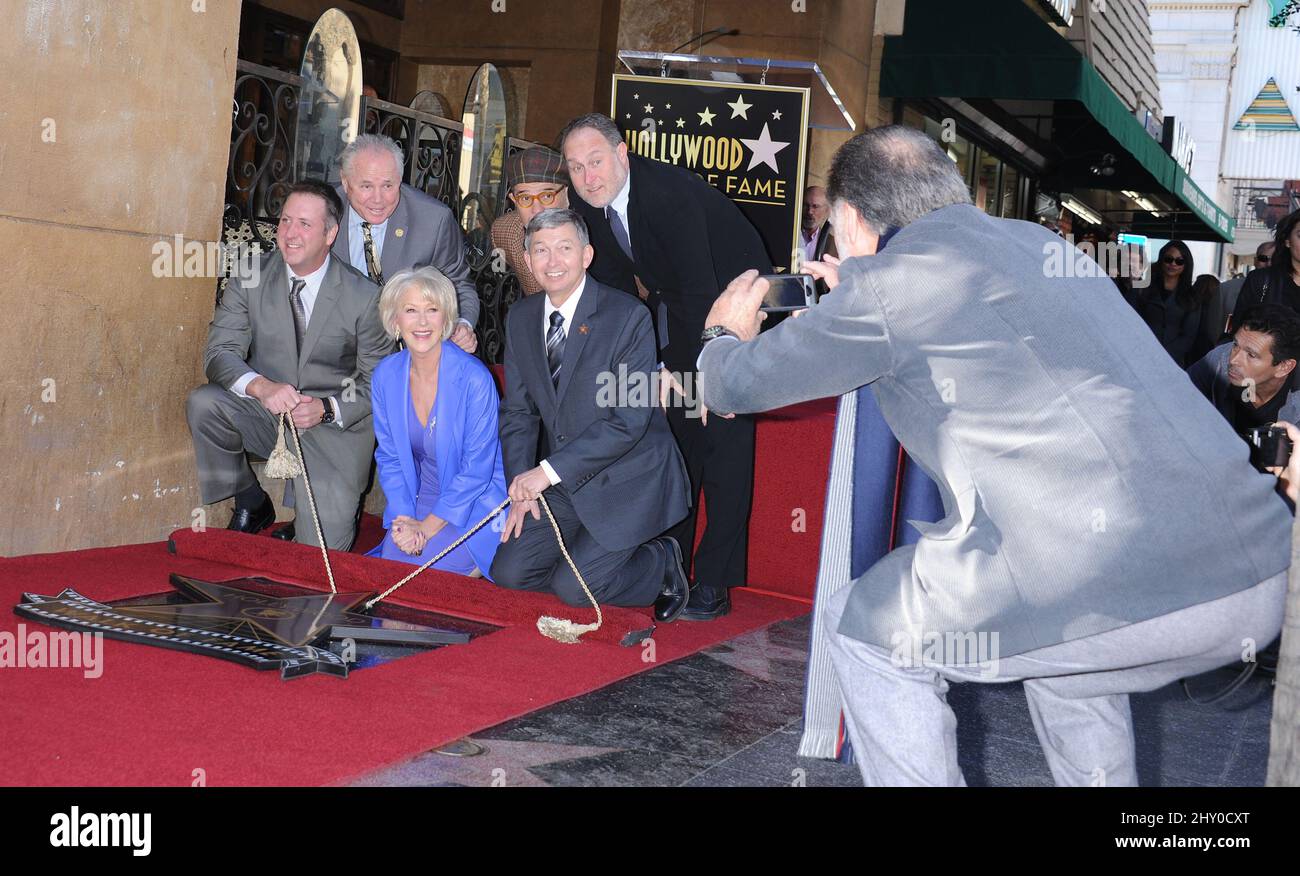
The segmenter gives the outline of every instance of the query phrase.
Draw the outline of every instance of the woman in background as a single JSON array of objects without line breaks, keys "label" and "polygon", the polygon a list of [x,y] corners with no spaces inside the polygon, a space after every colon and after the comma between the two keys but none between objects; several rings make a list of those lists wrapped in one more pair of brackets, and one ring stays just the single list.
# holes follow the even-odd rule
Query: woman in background
[{"label": "woman in background", "polygon": [[[492,375],[484,364],[449,341],[458,316],[456,289],[450,280],[431,266],[397,273],[385,284],[378,303],[382,324],[391,336],[404,342],[405,348],[383,359],[372,374],[372,407],[376,440],[377,475],[387,502],[384,514],[385,539],[370,555],[422,565],[450,545],[507,497],[497,428],[499,399]],[[435,568],[466,575],[487,575],[501,537],[488,524],[436,563]]]},{"label": "woman in background", "polygon": [[1275,230],[1274,247],[1269,267],[1256,269],[1248,275],[1239,295],[1229,328],[1237,327],[1245,312],[1260,304],[1267,303],[1282,304],[1300,313],[1300,209],[1282,219]]},{"label": "woman in background", "polygon": [[1134,293],[1131,303],[1176,363],[1184,369],[1195,360],[1191,356],[1199,334],[1202,303],[1196,299],[1192,279],[1194,275],[1193,260],[1189,249],[1182,241],[1174,240],[1162,247],[1156,261],[1152,266],[1152,276],[1148,287]]}]

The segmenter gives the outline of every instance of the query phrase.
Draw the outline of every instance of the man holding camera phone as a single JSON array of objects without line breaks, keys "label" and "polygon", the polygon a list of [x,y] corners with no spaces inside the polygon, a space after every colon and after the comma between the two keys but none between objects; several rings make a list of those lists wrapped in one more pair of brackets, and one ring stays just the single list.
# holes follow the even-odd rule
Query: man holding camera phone
[{"label": "man holding camera phone", "polygon": [[[1138,782],[1129,695],[1240,660],[1244,639],[1267,644],[1281,628],[1292,518],[1267,479],[1252,475],[1244,450],[1105,277],[1061,277],[1044,269],[1044,254],[1061,243],[1050,231],[1029,223],[991,217],[972,205],[966,183],[941,147],[919,130],[889,125],[856,136],[835,154],[828,184],[841,263],[805,265],[834,291],[799,317],[757,335],[763,286],[751,272],[737,278],[718,299],[706,322],[722,332],[699,355],[703,398],[718,412],[752,412],[867,388],[899,442],[939,487],[946,517],[918,525],[920,541],[895,549],[819,603],[817,625],[825,628],[848,729],[865,783],[872,785],[961,785],[956,721],[945,695],[950,682],[1023,682],[1033,723],[1055,780],[1060,785],[1133,785]],[[822,565],[840,563],[852,544],[824,542]],[[856,497],[862,481],[833,473]]]}]

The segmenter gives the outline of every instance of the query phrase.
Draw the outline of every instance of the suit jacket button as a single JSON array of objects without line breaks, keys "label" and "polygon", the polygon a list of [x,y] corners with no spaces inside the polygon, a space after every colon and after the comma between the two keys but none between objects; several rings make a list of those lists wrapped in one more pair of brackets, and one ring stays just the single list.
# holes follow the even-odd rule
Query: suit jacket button
[{"label": "suit jacket button", "polygon": [[558,442],[562,442],[566,440],[565,436],[561,435],[557,436],[557,438]]}]

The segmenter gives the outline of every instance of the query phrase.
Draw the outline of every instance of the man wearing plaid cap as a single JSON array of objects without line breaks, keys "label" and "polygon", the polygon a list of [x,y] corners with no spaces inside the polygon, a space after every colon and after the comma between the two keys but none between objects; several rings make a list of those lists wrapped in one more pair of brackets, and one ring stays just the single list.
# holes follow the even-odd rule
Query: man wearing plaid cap
[{"label": "man wearing plaid cap", "polygon": [[492,224],[491,238],[494,249],[502,250],[507,263],[518,278],[524,295],[534,294],[542,288],[527,266],[524,257],[525,226],[536,215],[544,210],[555,208],[567,209],[569,181],[562,156],[546,147],[534,147],[516,153],[508,158],[506,170],[510,199],[516,210],[504,214]]}]

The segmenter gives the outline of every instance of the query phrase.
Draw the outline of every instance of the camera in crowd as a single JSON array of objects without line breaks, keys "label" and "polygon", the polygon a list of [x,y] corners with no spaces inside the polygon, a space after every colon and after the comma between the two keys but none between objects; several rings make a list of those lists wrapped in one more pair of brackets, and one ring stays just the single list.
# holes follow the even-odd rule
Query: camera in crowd
[{"label": "camera in crowd", "polygon": [[1262,472],[1271,468],[1284,467],[1288,464],[1293,448],[1293,443],[1285,430],[1279,426],[1267,426],[1250,429],[1242,434],[1250,447],[1250,460],[1253,466]]}]

